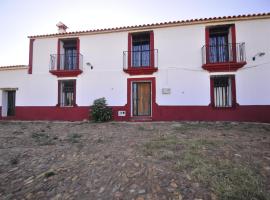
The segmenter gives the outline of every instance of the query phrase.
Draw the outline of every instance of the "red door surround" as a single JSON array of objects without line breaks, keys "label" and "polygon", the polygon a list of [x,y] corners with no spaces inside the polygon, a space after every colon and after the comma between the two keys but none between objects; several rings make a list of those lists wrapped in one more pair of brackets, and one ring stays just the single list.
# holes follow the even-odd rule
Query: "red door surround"
[{"label": "red door surround", "polygon": [[[156,94],[156,82],[155,77],[150,77],[148,78],[128,78],[127,81],[127,103],[125,107],[126,109],[126,113],[127,117],[132,118],[132,112],[131,114],[132,104],[132,83],[135,82],[150,82],[151,84],[151,105],[151,118],[155,118],[157,114]],[[142,119],[147,117],[139,117],[136,116],[135,119],[136,117],[139,121],[140,118]],[[149,117],[146,118],[148,119]]]}]

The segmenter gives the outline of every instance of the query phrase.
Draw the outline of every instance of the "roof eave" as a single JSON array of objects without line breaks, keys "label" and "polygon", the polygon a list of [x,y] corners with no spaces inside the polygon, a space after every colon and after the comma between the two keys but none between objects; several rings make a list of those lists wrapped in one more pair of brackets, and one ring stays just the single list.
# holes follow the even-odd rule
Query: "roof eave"
[{"label": "roof eave", "polygon": [[151,24],[140,25],[132,26],[128,26],[112,28],[101,29],[82,31],[71,32],[61,33],[49,34],[32,36],[28,36],[28,38],[32,39],[43,38],[62,37],[66,37],[82,35],[101,34],[115,32],[136,31],[141,30],[152,29],[169,27],[178,26],[190,25],[199,24],[218,23],[225,22],[238,21],[247,20],[266,19],[270,18],[270,13],[262,13],[258,14],[248,15],[228,16],[220,17],[206,18],[196,19],[177,21],[166,22]]}]

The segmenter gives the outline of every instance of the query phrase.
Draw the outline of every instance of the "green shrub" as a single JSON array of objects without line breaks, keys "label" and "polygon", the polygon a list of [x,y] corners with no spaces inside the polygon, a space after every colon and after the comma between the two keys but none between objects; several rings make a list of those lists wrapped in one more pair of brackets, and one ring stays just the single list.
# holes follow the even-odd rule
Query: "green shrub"
[{"label": "green shrub", "polygon": [[103,122],[108,121],[112,119],[112,109],[107,106],[106,100],[103,96],[103,98],[101,98],[94,100],[93,104],[91,108],[91,115],[93,120],[97,122]]}]

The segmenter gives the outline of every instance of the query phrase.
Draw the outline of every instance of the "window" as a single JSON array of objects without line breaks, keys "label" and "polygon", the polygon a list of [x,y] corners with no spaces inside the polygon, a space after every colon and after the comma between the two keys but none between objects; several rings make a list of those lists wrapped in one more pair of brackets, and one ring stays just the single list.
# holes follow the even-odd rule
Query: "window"
[{"label": "window", "polygon": [[64,107],[65,106],[75,106],[76,104],[76,81],[74,80],[63,80],[59,81],[59,93],[60,91],[59,98],[59,105]]},{"label": "window", "polygon": [[212,97],[211,98],[213,107],[221,108],[234,107],[235,103],[235,80],[234,76],[213,76],[215,77],[211,77],[211,93]]},{"label": "window", "polygon": [[149,67],[150,65],[150,33],[148,32],[144,33],[137,33],[132,35],[132,67]]}]

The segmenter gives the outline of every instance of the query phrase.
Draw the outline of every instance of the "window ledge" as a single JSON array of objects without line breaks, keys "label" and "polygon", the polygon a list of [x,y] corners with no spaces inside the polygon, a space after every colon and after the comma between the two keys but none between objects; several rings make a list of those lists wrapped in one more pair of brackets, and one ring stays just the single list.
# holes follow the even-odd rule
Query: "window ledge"
[{"label": "window ledge", "polygon": [[76,104],[72,106],[61,106],[58,104],[55,106],[59,108],[65,109],[77,107],[79,106]]},{"label": "window ledge", "polygon": [[238,109],[236,108],[240,106],[238,105],[240,104],[236,103],[230,107],[216,107],[211,103],[210,102],[209,107],[210,107],[214,110],[222,110],[220,111],[224,110],[223,111],[229,110],[233,110]]},{"label": "window ledge", "polygon": [[49,72],[52,74],[57,76],[58,77],[76,77],[83,72],[83,71],[79,69],[80,70],[50,70]]},{"label": "window ledge", "polygon": [[158,71],[158,68],[150,67],[128,67],[127,69],[123,69],[124,71],[125,72],[131,75],[147,75],[152,74],[157,71]]},{"label": "window ledge", "polygon": [[246,65],[246,62],[228,62],[224,63],[213,63],[203,64],[202,68],[210,72],[223,72],[232,71],[236,71],[241,68],[245,65]]}]

